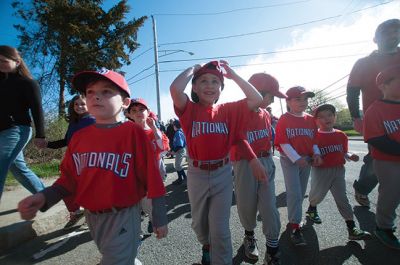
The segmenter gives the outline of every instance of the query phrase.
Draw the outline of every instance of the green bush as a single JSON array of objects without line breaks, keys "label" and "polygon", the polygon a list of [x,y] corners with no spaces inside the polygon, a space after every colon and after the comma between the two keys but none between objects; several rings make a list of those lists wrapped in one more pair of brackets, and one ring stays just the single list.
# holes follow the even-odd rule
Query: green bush
[{"label": "green bush", "polygon": [[361,134],[354,130],[345,130],[344,133],[348,136],[361,136]]}]

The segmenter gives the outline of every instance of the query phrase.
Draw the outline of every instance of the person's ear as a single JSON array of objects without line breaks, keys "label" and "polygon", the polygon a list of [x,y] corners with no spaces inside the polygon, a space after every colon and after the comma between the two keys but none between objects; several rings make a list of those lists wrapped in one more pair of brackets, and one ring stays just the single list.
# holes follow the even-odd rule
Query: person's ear
[{"label": "person's ear", "polygon": [[123,103],[122,107],[125,109],[127,109],[129,106],[131,102],[131,99],[128,97],[127,97],[123,99]]}]

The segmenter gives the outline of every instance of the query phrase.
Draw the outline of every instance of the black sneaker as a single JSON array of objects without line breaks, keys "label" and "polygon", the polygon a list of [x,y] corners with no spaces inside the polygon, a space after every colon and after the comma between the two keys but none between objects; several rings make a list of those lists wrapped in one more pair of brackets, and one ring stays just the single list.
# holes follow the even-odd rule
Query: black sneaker
[{"label": "black sneaker", "polygon": [[375,236],[385,245],[390,248],[400,250],[400,242],[398,238],[394,235],[395,229],[381,229],[377,227],[374,233],[375,233]]},{"label": "black sneaker", "polygon": [[349,240],[368,240],[372,238],[371,234],[369,232],[365,231],[362,230],[356,227],[352,228],[354,229],[349,229],[348,231],[349,237],[348,235]]},{"label": "black sneaker", "polygon": [[292,243],[296,246],[306,246],[307,244],[300,229],[294,229],[290,236]]},{"label": "black sneaker", "polygon": [[317,224],[321,224],[322,222],[322,221],[318,214],[317,210],[308,210],[306,213],[307,217],[313,222]]},{"label": "black sneaker", "polygon": [[147,231],[150,235],[151,234],[153,233],[153,226],[151,221],[148,222]]},{"label": "black sneaker", "polygon": [[259,254],[259,253],[255,237],[253,236],[245,236],[243,240],[244,252],[246,257],[252,260],[258,260]]},{"label": "black sneaker", "polygon": [[275,253],[277,254],[271,255],[269,253],[265,253],[265,257],[263,263],[263,265],[281,265],[280,258],[280,252]]},{"label": "black sneaker", "polygon": [[179,178],[173,182],[172,181],[172,185],[181,185],[183,182],[184,181],[180,178]]},{"label": "black sneaker", "polygon": [[201,264],[204,265],[209,265],[211,264],[210,253],[209,249],[204,249],[203,247],[202,251],[202,255]]}]

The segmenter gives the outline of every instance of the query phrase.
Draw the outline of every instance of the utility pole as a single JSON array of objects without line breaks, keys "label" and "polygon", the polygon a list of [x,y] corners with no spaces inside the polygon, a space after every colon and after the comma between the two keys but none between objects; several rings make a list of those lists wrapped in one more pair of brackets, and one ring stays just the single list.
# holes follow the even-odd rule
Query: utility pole
[{"label": "utility pole", "polygon": [[155,67],[156,84],[157,104],[157,113],[159,121],[163,120],[162,119],[161,115],[160,98],[160,87],[159,74],[158,55],[157,32],[156,34],[156,23],[153,15],[151,15],[153,26],[154,45],[154,49]]}]

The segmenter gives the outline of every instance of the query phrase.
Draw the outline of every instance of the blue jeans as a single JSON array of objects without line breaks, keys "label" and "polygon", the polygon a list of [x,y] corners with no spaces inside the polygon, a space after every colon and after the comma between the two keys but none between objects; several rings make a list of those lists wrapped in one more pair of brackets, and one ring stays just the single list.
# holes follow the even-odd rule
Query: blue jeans
[{"label": "blue jeans", "polygon": [[27,166],[24,160],[23,150],[29,141],[32,135],[32,128],[29,126],[24,126],[20,125],[1,131],[0,132],[0,199],[2,194],[8,170],[10,170],[18,182],[33,194],[38,192],[44,189],[44,185],[41,181]]}]

